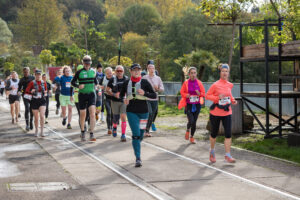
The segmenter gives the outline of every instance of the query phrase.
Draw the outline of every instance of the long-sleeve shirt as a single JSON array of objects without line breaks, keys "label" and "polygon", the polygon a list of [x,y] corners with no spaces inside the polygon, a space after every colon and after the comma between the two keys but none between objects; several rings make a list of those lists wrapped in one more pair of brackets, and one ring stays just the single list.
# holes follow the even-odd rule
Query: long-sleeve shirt
[{"label": "long-sleeve shirt", "polygon": [[[130,100],[128,105],[127,106],[126,110],[127,112],[140,113],[146,113],[148,112],[148,108],[147,101],[145,100],[134,99]],[[141,89],[145,92],[144,96],[148,98],[155,99],[157,96],[152,87],[150,83],[145,79],[141,79]],[[125,96],[125,95],[127,92],[128,84],[130,80],[126,80],[124,83],[120,93],[120,96]],[[132,82],[132,88],[134,88],[136,83],[134,82]],[[134,96],[134,91],[133,94]]]},{"label": "long-sleeve shirt", "polygon": [[[206,99],[211,101],[215,104],[218,104],[220,99],[219,95],[221,94],[225,96],[223,97],[229,97],[231,102],[234,102],[235,100],[233,96],[232,95],[231,91],[233,87],[233,84],[225,80],[221,79],[212,84],[208,91],[206,95]],[[230,105],[229,107],[229,111],[224,111],[226,110],[221,109],[216,106],[213,110],[210,110],[210,114],[214,115],[215,116],[225,116],[230,115],[232,114],[232,110]]]},{"label": "long-sleeve shirt", "polygon": [[18,92],[22,92],[23,96],[28,85],[31,81],[35,79],[35,77],[30,75],[26,77],[25,76],[20,79],[19,83]]},{"label": "long-sleeve shirt", "polygon": [[[158,86],[158,90],[157,93],[157,95],[159,91],[160,93],[164,92],[164,86],[160,77],[156,75],[153,76],[147,75],[143,76],[142,79],[144,79],[148,80],[148,81],[151,85],[154,91],[154,86]],[[152,99],[148,98],[147,100],[153,101],[157,101],[158,99],[158,95],[156,99]]]}]

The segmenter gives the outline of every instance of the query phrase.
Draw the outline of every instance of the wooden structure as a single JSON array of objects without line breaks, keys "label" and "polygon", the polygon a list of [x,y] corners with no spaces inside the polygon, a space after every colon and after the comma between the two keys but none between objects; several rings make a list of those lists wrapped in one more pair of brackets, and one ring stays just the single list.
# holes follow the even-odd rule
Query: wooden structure
[{"label": "wooden structure", "polygon": [[[283,126],[288,125],[296,132],[298,132],[298,123],[297,118],[300,114],[297,110],[297,98],[300,98],[300,71],[299,67],[300,53],[300,41],[294,41],[283,44],[278,44],[278,47],[269,47],[269,28],[276,26],[278,27],[279,37],[282,29],[282,22],[280,18],[277,23],[271,23],[267,20],[246,24],[240,24],[239,28],[240,38],[240,93],[244,104],[251,113],[262,129],[265,133],[265,137],[282,136],[282,130]],[[244,91],[243,84],[243,75],[245,64],[248,62],[265,62],[265,91],[250,92]],[[243,27],[247,26],[259,26],[264,27],[264,44],[260,44],[245,46],[243,46]],[[278,91],[269,91],[269,62],[278,62]],[[282,119],[282,98],[294,98],[294,115],[287,120]],[[264,126],[249,106],[249,105],[250,104],[264,111],[266,116],[266,122]],[[294,74],[282,74],[282,65],[286,61],[294,61]],[[279,113],[277,114],[270,112],[269,107],[269,98],[278,98],[279,102]],[[294,89],[291,91],[282,91],[282,79],[290,79],[293,83]],[[250,100],[248,97],[256,97],[265,98],[265,107],[263,107]],[[279,120],[279,125],[271,129],[269,116],[271,115],[275,117]],[[270,134],[278,130],[278,134]]]}]

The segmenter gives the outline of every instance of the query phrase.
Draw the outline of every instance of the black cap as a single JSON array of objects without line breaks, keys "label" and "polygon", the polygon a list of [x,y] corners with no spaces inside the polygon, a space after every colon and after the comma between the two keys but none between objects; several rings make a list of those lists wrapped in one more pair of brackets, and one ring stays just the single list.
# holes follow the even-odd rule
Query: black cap
[{"label": "black cap", "polygon": [[42,71],[38,69],[36,69],[35,72],[35,74],[42,74]]},{"label": "black cap", "polygon": [[141,68],[141,66],[140,65],[135,63],[136,64],[134,64],[129,68],[132,70],[136,68],[142,69]]},{"label": "black cap", "polygon": [[154,65],[154,61],[153,60],[149,60],[147,63],[147,65],[151,65],[149,64]]},{"label": "black cap", "polygon": [[98,63],[97,65],[97,69],[100,68],[102,68],[103,67],[101,63]]}]

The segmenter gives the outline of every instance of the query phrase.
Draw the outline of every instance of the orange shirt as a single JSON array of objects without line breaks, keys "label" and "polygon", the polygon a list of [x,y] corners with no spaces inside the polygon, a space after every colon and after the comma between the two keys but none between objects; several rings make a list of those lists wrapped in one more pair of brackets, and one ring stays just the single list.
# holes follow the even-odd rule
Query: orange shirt
[{"label": "orange shirt", "polygon": [[[222,94],[226,97],[230,97],[231,103],[235,102],[235,100],[232,95],[231,91],[233,87],[233,84],[227,81],[221,79],[212,84],[208,91],[206,95],[206,99],[211,101],[215,104],[217,104],[219,101],[219,95]],[[215,116],[225,116],[230,115],[232,114],[232,110],[230,105],[229,107],[229,111],[226,111],[217,107],[216,106],[214,110],[210,110],[210,114],[214,115]]]}]

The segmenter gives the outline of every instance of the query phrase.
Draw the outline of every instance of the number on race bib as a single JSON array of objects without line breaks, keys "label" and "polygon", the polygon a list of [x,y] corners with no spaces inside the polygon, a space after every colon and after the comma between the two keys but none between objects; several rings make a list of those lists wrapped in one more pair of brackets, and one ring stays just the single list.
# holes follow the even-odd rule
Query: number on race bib
[{"label": "number on race bib", "polygon": [[70,82],[66,82],[66,87],[69,88],[71,87],[71,83]]},{"label": "number on race bib", "polygon": [[199,96],[190,96],[189,100],[192,104],[193,103],[199,102]]},{"label": "number on race bib", "polygon": [[149,120],[145,119],[141,119],[140,122],[140,128],[141,130],[145,130],[146,129],[147,121]]},{"label": "number on race bib", "polygon": [[226,97],[224,98],[219,100],[219,105],[226,105],[231,103],[230,97]]}]

